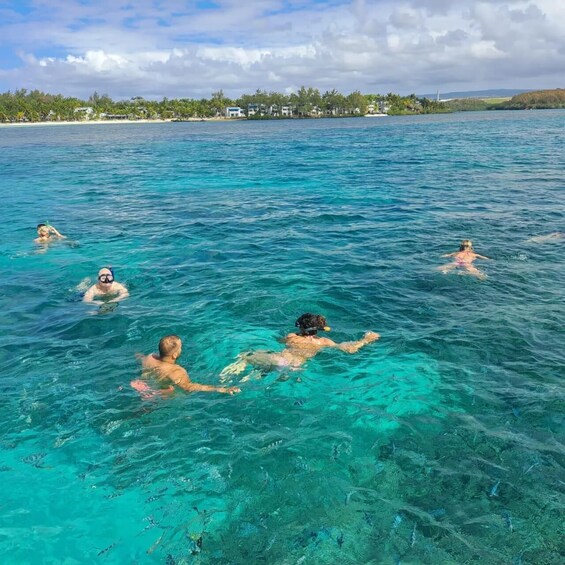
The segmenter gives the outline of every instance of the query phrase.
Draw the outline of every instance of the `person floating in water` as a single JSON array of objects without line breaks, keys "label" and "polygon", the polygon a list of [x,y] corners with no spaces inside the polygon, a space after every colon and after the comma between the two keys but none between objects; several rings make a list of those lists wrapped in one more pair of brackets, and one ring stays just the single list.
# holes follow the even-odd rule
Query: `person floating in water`
[{"label": "person floating in water", "polygon": [[55,227],[48,224],[41,223],[37,225],[37,231],[38,237],[34,239],[35,243],[43,244],[50,243],[54,241],[67,238],[61,234]]},{"label": "person floating in water", "polygon": [[324,348],[334,348],[347,353],[355,353],[363,347],[379,339],[380,334],[370,331],[366,332],[363,338],[357,341],[337,343],[326,337],[320,337],[316,335],[318,331],[330,331],[325,318],[320,315],[305,313],[296,320],[295,325],[299,330],[295,333],[290,333],[283,339],[286,347],[283,351],[279,352],[260,351],[243,353],[238,356],[236,361],[222,370],[221,377],[225,379],[231,375],[237,375],[244,371],[249,364],[264,373],[276,370],[295,370],[302,366],[307,360],[313,357]]},{"label": "person floating in water", "polygon": [[182,341],[177,335],[167,335],[159,341],[159,354],[138,355],[142,363],[143,377],[154,376],[161,388],[156,390],[149,386],[145,380],[135,380],[130,383],[132,387],[140,392],[143,398],[149,399],[159,395],[163,396],[174,392],[174,384],[188,392],[215,392],[233,395],[240,392],[239,387],[221,387],[196,383],[191,381],[187,372],[184,368],[176,364],[177,360],[180,356],[182,351]]},{"label": "person floating in water", "polygon": [[102,268],[98,273],[98,282],[89,288],[84,295],[83,302],[102,304],[109,302],[115,303],[128,297],[129,293],[126,287],[114,280],[114,274],[112,268]]},{"label": "person floating in water", "polygon": [[543,243],[556,241],[560,240],[565,239],[565,232],[554,232],[546,235],[535,236],[527,240],[526,239],[526,243]]},{"label": "person floating in water", "polygon": [[453,253],[443,255],[443,257],[454,257],[454,262],[438,267],[441,272],[445,274],[457,268],[461,268],[467,273],[482,279],[486,278],[486,274],[485,274],[474,266],[473,263],[475,259],[490,259],[487,257],[476,253],[473,248],[471,240],[466,239],[462,241],[459,250]]}]

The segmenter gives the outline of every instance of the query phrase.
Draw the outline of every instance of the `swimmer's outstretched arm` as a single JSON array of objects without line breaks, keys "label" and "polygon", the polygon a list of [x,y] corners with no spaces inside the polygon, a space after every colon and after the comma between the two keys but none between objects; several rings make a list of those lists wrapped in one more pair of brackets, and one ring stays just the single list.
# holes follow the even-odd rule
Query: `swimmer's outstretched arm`
[{"label": "swimmer's outstretched arm", "polygon": [[459,251],[447,254],[443,254],[442,257],[448,257],[455,256],[458,252]]},{"label": "swimmer's outstretched arm", "polygon": [[489,257],[478,254],[474,254],[476,255],[476,258],[490,260],[490,258]]},{"label": "swimmer's outstretched arm", "polygon": [[357,341],[353,342],[334,343],[329,347],[335,347],[344,352],[349,353],[355,353],[364,346],[369,344],[381,338],[377,332],[367,331],[363,338]]},{"label": "swimmer's outstretched arm", "polygon": [[191,382],[187,372],[179,366],[174,375],[168,377],[179,387],[188,392],[215,392],[233,395],[233,394],[241,392],[238,387],[218,387],[211,385],[205,385]]}]

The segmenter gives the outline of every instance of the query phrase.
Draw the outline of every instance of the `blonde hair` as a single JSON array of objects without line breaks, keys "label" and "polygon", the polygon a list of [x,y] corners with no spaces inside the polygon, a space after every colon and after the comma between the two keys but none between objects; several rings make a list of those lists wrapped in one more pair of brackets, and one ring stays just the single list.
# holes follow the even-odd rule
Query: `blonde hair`
[{"label": "blonde hair", "polygon": [[468,239],[465,239],[464,241],[463,239],[460,245],[460,251],[468,250],[473,248],[472,243],[472,241]]},{"label": "blonde hair", "polygon": [[161,357],[168,356],[175,352],[182,344],[181,338],[176,335],[169,335],[162,338],[159,343],[159,352]]}]

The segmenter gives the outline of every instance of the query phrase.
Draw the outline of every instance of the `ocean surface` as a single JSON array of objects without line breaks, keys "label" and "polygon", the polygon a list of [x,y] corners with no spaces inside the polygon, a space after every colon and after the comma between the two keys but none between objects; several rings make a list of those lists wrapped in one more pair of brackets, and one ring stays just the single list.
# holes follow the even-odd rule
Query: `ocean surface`
[{"label": "ocean surface", "polygon": [[[0,553],[4,564],[337,564],[552,564],[562,562],[564,490],[565,239],[529,240],[565,229],[565,110],[386,118],[266,122],[138,124],[0,128],[0,191],[4,215],[0,227]],[[182,364],[195,382],[220,385],[219,372],[245,350],[282,350],[281,337],[294,330],[294,320],[307,311],[326,315],[335,342],[357,340],[369,329],[381,333],[381,339],[352,355],[328,348],[295,373],[242,374],[231,382],[243,390],[236,396],[202,393],[144,400],[129,384],[141,374],[135,354],[156,351],[160,337],[173,333],[183,338]],[[81,302],[79,286],[108,264],[132,295],[111,313]],[[477,252],[490,258],[475,262],[487,278],[437,271],[464,238],[472,239]],[[69,239],[44,248],[33,243],[36,224],[48,220]]]}]

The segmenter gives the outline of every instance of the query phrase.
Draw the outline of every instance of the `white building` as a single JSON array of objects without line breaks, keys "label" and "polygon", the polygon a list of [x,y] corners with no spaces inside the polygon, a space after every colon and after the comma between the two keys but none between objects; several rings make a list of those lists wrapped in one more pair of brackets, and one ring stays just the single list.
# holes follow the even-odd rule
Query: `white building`
[{"label": "white building", "polygon": [[94,112],[93,108],[91,107],[80,107],[74,109],[74,113],[77,114],[77,113],[81,113],[83,118],[88,120],[89,119],[90,119]]},{"label": "white building", "polygon": [[225,117],[228,118],[238,118],[245,117],[245,114],[242,108],[238,107],[227,107],[225,111]]}]

